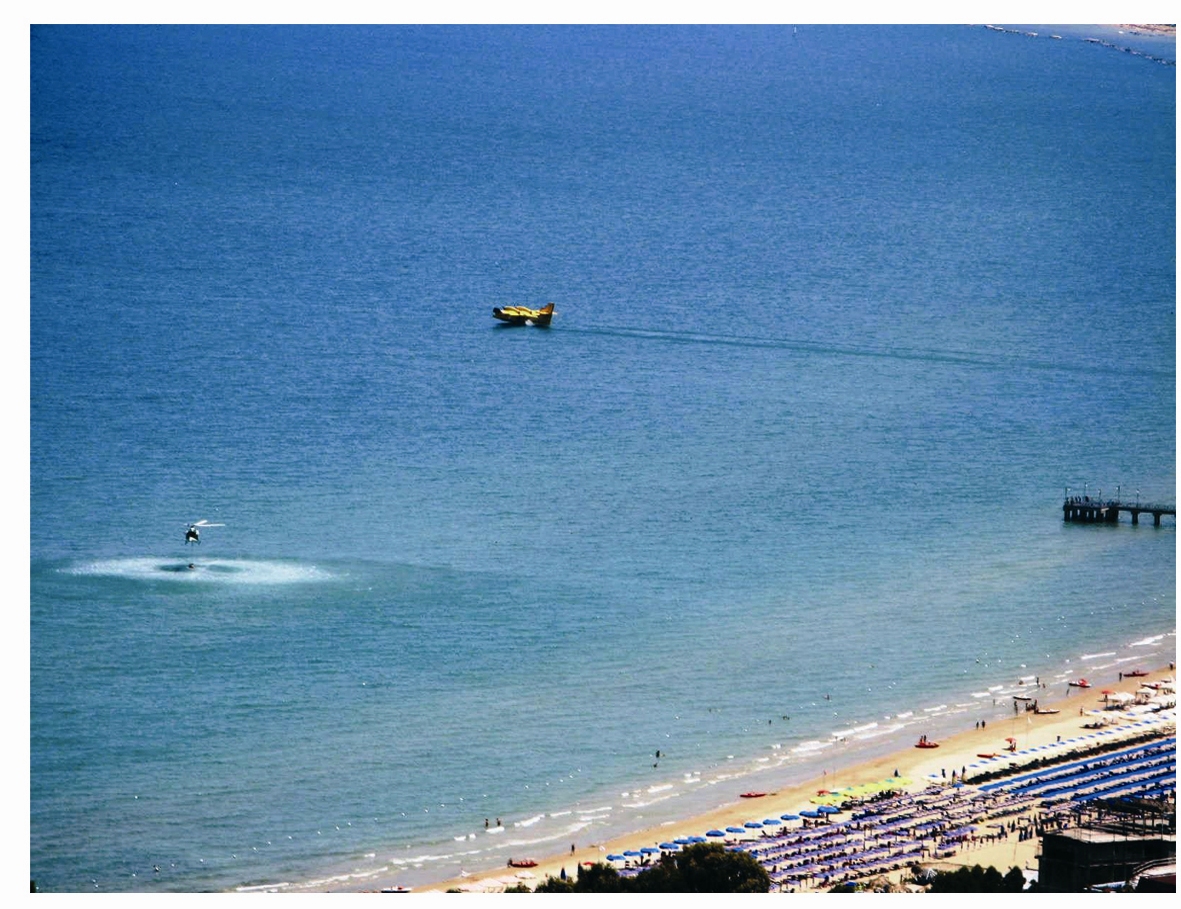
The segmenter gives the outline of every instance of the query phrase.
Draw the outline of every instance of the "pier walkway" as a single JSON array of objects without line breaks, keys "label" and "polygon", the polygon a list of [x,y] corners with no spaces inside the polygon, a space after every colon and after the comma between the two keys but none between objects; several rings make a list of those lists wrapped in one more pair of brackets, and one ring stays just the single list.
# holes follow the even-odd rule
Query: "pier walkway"
[{"label": "pier walkway", "polygon": [[1129,503],[1116,500],[1102,500],[1088,496],[1066,496],[1063,506],[1064,521],[1078,523],[1118,523],[1121,512],[1128,512],[1131,516],[1131,524],[1138,525],[1140,513],[1153,514],[1154,525],[1160,527],[1162,515],[1176,516],[1175,505],[1166,505],[1150,503]]}]

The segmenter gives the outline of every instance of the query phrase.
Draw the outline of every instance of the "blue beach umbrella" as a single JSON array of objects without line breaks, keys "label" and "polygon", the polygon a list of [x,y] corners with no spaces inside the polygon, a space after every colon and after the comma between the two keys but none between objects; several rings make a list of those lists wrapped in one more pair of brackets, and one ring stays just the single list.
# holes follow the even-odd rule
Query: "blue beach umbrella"
[{"label": "blue beach umbrella", "polygon": [[764,826],[777,826],[781,824],[781,821],[778,819],[764,819],[762,822]]},{"label": "blue beach umbrella", "polygon": [[659,849],[664,850],[668,850],[677,851],[680,846],[674,843],[669,843],[659,843]]},{"label": "blue beach umbrella", "polygon": [[660,849],[655,847],[643,847],[640,851],[641,853],[647,855],[660,853]]},{"label": "blue beach umbrella", "polygon": [[762,829],[763,824],[758,822],[751,821],[749,822],[745,822],[744,827],[748,829]]},{"label": "blue beach umbrella", "polygon": [[820,814],[817,810],[805,809],[800,812],[801,817],[812,818],[819,818]]},{"label": "blue beach umbrella", "polygon": [[684,838],[679,838],[674,840],[673,843],[679,846],[688,845],[693,844],[693,839],[686,837]]},{"label": "blue beach umbrella", "polygon": [[626,856],[618,854],[610,854],[606,856],[608,861],[624,861]]},{"label": "blue beach umbrella", "polygon": [[799,816],[795,814],[785,814],[781,816],[781,820],[786,821],[790,821],[799,820]]},{"label": "blue beach umbrella", "polygon": [[746,832],[745,828],[732,826],[726,828],[726,832],[741,834]]},{"label": "blue beach umbrella", "polygon": [[725,834],[722,830],[714,829],[706,832],[706,836],[709,837],[721,838],[725,836]]},{"label": "blue beach umbrella", "polygon": [[[691,843],[697,844],[707,842],[707,838],[700,836],[694,836],[689,839],[693,842]],[[723,835],[720,830],[715,832],[722,837]]]},{"label": "blue beach umbrella", "polygon": [[822,814],[835,814],[840,813],[840,809],[838,807],[830,805],[820,805],[817,809],[818,812]]},{"label": "blue beach umbrella", "polygon": [[642,852],[635,850],[626,850],[623,854],[627,857],[642,857]]}]

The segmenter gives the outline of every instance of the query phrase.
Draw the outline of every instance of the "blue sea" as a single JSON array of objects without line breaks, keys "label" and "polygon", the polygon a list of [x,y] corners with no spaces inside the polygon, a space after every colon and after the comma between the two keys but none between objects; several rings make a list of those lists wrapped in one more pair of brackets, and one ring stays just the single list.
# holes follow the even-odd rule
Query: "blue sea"
[{"label": "blue sea", "polygon": [[[418,885],[668,821],[1011,709],[1012,686],[1035,675],[1063,695],[1068,679],[1176,659],[1176,521],[1087,527],[1062,521],[1064,494],[1174,504],[1176,492],[1176,42],[1099,28],[868,27],[34,27],[30,30],[30,876],[42,891],[296,890]],[[555,302],[550,328],[500,326],[492,307]],[[187,525],[210,521],[197,546],[183,542]]]}]

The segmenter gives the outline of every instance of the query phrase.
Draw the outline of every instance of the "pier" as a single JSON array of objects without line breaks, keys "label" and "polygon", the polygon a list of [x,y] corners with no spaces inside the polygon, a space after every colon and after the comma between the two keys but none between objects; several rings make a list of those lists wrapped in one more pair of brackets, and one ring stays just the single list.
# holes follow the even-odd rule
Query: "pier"
[{"label": "pier", "polygon": [[1175,505],[1136,502],[1132,503],[1124,502],[1117,499],[1105,500],[1087,495],[1079,496],[1070,496],[1068,490],[1063,506],[1064,521],[1074,523],[1119,523],[1120,512],[1128,512],[1131,517],[1131,523],[1137,526],[1141,514],[1152,514],[1155,526],[1160,527],[1162,515],[1176,516]]}]

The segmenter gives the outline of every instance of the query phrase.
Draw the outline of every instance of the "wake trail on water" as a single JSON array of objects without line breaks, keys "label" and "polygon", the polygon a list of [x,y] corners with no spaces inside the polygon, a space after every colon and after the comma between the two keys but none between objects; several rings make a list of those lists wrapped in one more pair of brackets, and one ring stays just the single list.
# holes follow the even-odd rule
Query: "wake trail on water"
[{"label": "wake trail on water", "polygon": [[333,578],[332,574],[316,566],[292,561],[240,559],[195,559],[191,561],[164,557],[131,557],[98,560],[77,563],[62,569],[66,573],[79,576],[120,578],[135,581],[153,582],[166,581],[180,583],[215,584],[268,585],[318,582]]},{"label": "wake trail on water", "polygon": [[1036,359],[1025,357],[999,356],[968,350],[943,350],[932,348],[913,348],[896,346],[846,345],[798,339],[761,336],[724,335],[700,332],[652,329],[596,328],[562,328],[568,332],[593,335],[638,338],[675,343],[778,349],[828,356],[940,362],[987,368],[1027,368],[1031,370],[1096,373],[1119,375],[1170,376],[1175,370],[1155,365],[1131,362],[1099,364]]}]

